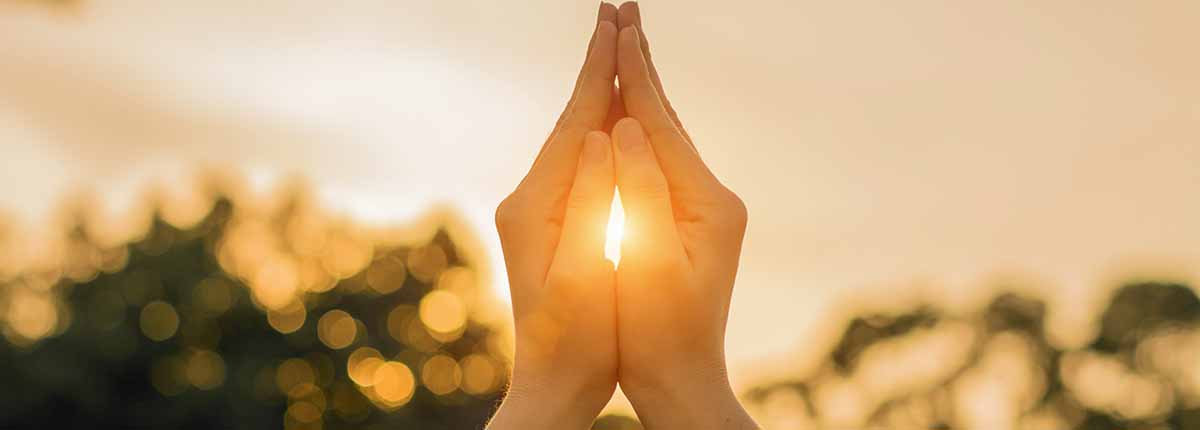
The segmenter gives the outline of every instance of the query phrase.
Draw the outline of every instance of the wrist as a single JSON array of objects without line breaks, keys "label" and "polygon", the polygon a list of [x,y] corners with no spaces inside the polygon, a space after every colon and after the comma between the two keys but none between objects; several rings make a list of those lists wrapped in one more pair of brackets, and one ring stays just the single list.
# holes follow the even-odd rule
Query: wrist
[{"label": "wrist", "polygon": [[[635,395],[642,393],[658,395],[665,394],[672,395],[677,392],[687,392],[691,390],[710,390],[716,388],[725,389],[729,387],[728,373],[724,360],[720,356],[710,359],[701,358],[704,354],[688,354],[686,360],[675,360],[658,357],[648,366],[622,366],[620,370],[620,386],[625,393]],[[644,362],[650,360],[638,360]]]},{"label": "wrist", "polygon": [[514,370],[505,398],[488,427],[491,430],[542,428],[571,429],[590,429],[593,421],[610,399],[616,387],[615,376],[609,381],[582,377],[577,373],[566,372],[562,374],[532,369],[518,365]]},{"label": "wrist", "polygon": [[675,368],[658,372],[652,372],[629,378],[622,374],[621,387],[647,430],[685,428],[693,429],[750,430],[759,428],[742,407],[730,384],[724,363]]},{"label": "wrist", "polygon": [[616,372],[592,372],[559,368],[561,371],[531,369],[518,365],[514,369],[507,395],[522,398],[544,400],[554,399],[553,402],[569,406],[573,409],[585,411],[593,411],[593,416],[598,413],[608,402],[616,388]]}]

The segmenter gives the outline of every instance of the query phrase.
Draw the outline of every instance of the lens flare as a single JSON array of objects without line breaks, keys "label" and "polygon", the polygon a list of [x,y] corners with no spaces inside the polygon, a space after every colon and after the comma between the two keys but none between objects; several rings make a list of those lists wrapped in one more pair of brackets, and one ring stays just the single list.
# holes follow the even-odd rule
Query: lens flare
[{"label": "lens flare", "polygon": [[616,265],[619,264],[620,258],[621,241],[624,235],[625,215],[621,202],[619,191],[614,193],[609,219],[607,225],[605,247],[605,257],[611,261]]}]

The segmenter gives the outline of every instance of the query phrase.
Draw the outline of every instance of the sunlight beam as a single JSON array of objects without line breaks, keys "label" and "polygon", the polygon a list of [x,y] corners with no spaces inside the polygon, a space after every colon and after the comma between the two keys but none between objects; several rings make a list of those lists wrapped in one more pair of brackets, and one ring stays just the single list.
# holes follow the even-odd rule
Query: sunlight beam
[{"label": "sunlight beam", "polygon": [[614,263],[614,265],[619,265],[620,257],[621,242],[624,235],[625,215],[621,202],[619,192],[615,192],[608,221],[606,230],[605,251],[605,257]]}]

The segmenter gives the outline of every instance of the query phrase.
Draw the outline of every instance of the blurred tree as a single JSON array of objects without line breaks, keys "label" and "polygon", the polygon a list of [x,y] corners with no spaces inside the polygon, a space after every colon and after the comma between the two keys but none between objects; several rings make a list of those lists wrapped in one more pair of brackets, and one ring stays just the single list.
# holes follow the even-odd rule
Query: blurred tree
[{"label": "blurred tree", "polygon": [[1101,332],[1091,348],[1101,351],[1110,352],[1127,351],[1134,347],[1137,341],[1158,330],[1175,326],[1190,326],[1200,321],[1200,301],[1190,287],[1180,284],[1148,282],[1128,285],[1117,291],[1100,318]]},{"label": "blurred tree", "polygon": [[[1010,293],[999,294],[976,315],[944,315],[925,304],[903,314],[873,314],[853,318],[829,354],[826,367],[808,378],[780,381],[752,388],[746,397],[762,415],[776,420],[761,424],[784,423],[779,428],[812,428],[850,426],[893,428],[973,428],[983,424],[1030,429],[1076,428],[1094,430],[1139,429],[1200,429],[1200,303],[1193,288],[1179,283],[1137,282],[1120,287],[1100,317],[1101,331],[1093,343],[1083,350],[1061,350],[1047,340],[1045,331],[1046,307],[1042,300]],[[969,343],[962,361],[952,352],[956,348],[935,340],[938,327],[962,326],[969,326],[974,335],[960,336],[953,344]],[[897,380],[879,380],[877,374],[882,367]],[[869,355],[880,363],[862,363],[871,350],[883,353]]]},{"label": "blurred tree", "polygon": [[[1,266],[0,270],[0,358],[0,428],[114,428],[459,429],[480,427],[494,408],[508,370],[492,329],[471,318],[479,293],[470,268],[445,230],[427,242],[396,245],[316,210],[300,187],[284,193],[279,204],[240,204],[214,185],[207,204],[172,206],[158,200],[148,228],[132,242],[114,245],[94,236],[88,217],[92,206],[84,202],[69,207],[67,225],[55,265]],[[987,423],[1032,429],[1200,429],[1200,300],[1188,284],[1137,281],[1117,289],[1099,319],[1099,334],[1086,348],[1064,351],[1046,338],[1047,305],[1039,298],[1002,293],[973,315],[947,314],[930,302],[899,314],[877,313],[853,317],[815,375],[757,386],[745,395],[773,429],[839,426],[905,428],[965,428]],[[612,415],[596,420],[596,430],[641,430],[637,419]],[[16,240],[12,224],[0,223],[0,244]]]},{"label": "blurred tree", "polygon": [[[292,195],[280,210],[263,216],[252,211],[242,214],[231,199],[219,197],[198,223],[181,229],[167,222],[159,211],[143,238],[116,249],[100,249],[80,218],[70,230],[64,276],[50,286],[29,287],[41,274],[30,272],[0,286],[0,307],[16,308],[27,295],[29,304],[53,304],[28,317],[0,319],[10,343],[0,343],[0,427],[11,428],[338,429],[342,428],[451,430],[480,427],[492,411],[507,374],[503,359],[489,343],[492,330],[468,317],[478,291],[450,236],[441,230],[429,243],[413,246],[370,244],[339,232],[335,222],[318,228],[296,227],[320,216]],[[304,249],[298,237],[307,235],[316,249]],[[38,333],[39,321],[50,321],[52,330]]]},{"label": "blurred tree", "polygon": [[831,354],[831,361],[841,370],[848,370],[852,368],[858,355],[869,346],[879,342],[906,334],[917,328],[930,326],[939,320],[939,316],[929,307],[920,307],[911,313],[895,316],[879,314],[854,318]]}]

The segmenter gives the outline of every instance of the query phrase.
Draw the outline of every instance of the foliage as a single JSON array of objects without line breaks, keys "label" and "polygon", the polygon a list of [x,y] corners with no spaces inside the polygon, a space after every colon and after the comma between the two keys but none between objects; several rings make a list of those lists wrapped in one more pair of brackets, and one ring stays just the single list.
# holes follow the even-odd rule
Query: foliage
[{"label": "foliage", "polygon": [[1059,347],[1046,336],[1047,309],[1041,300],[1010,293],[999,295],[982,311],[973,315],[950,315],[927,304],[905,313],[864,315],[853,319],[828,357],[826,366],[810,377],[771,383],[751,390],[747,396],[766,421],[766,428],[894,428],[1159,429],[1200,429],[1200,333],[1200,302],[1190,286],[1175,283],[1133,282],[1119,288],[1100,317],[1100,332],[1091,344],[1075,349]]},{"label": "foliage", "polygon": [[[475,285],[446,285],[446,273],[471,273],[447,234],[441,230],[429,243],[406,246],[382,245],[358,236],[358,251],[368,250],[370,258],[342,276],[306,277],[314,267],[318,275],[330,275],[319,256],[304,257],[285,237],[296,220],[313,218],[313,212],[294,200],[268,216],[244,215],[231,198],[220,196],[198,223],[180,229],[155,213],[151,227],[139,240],[109,249],[94,242],[81,218],[71,230],[69,252],[60,270],[22,273],[0,286],[0,326],[11,343],[0,343],[0,428],[139,428],[212,429],[309,428],[461,429],[478,427],[493,410],[506,373],[503,356],[488,344],[493,329],[470,318],[460,322],[436,306],[424,309],[431,292],[442,291],[441,300],[468,306],[478,292]],[[254,254],[226,248],[241,243],[283,243],[267,250],[290,265],[283,296],[270,292],[274,281],[231,272],[257,273],[272,260],[245,257]],[[263,235],[239,242],[231,238],[233,230],[251,224],[266,228]],[[325,243],[353,236],[327,224],[318,231]],[[361,369],[357,381],[350,377],[357,360],[378,351],[373,369]],[[326,324],[323,315],[342,316],[351,316]],[[441,331],[426,326],[431,319],[441,325]]]}]

